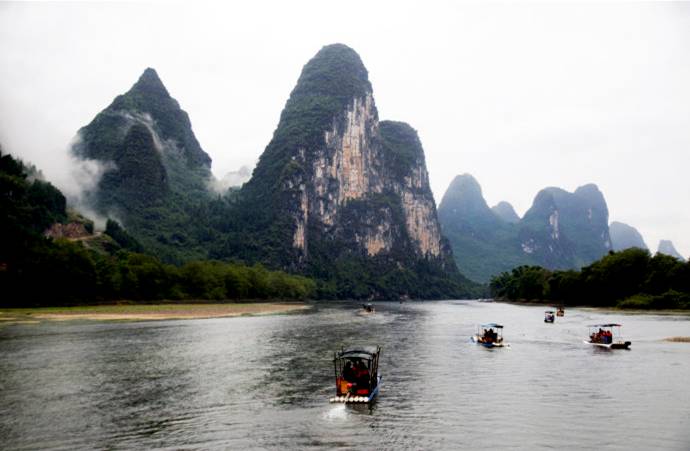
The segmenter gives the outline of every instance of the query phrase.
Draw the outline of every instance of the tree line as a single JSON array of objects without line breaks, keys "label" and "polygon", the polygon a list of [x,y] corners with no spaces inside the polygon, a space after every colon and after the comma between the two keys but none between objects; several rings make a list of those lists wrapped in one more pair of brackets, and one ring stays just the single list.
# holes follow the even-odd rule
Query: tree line
[{"label": "tree line", "polygon": [[658,253],[652,257],[649,251],[637,248],[631,248],[617,252],[612,252],[580,270],[553,271],[537,266],[521,266],[492,278],[490,285],[490,291],[493,297],[501,299],[546,301],[568,305],[581,305],[647,309],[690,309],[690,262],[683,262],[673,257]]},{"label": "tree line", "polygon": [[0,149],[0,284],[2,290],[1,304],[8,306],[25,306],[79,304],[123,300],[147,301],[166,300],[245,300],[287,299],[299,300],[311,297],[316,285],[311,279],[278,271],[270,271],[260,265],[249,266],[238,263],[208,260],[192,261],[180,266],[164,263],[155,256],[142,253],[142,246],[115,221],[109,220],[104,233],[85,240],[54,239],[44,236],[44,232],[51,224],[68,222],[66,200],[62,193],[48,182],[41,180],[41,174],[5,153]]}]

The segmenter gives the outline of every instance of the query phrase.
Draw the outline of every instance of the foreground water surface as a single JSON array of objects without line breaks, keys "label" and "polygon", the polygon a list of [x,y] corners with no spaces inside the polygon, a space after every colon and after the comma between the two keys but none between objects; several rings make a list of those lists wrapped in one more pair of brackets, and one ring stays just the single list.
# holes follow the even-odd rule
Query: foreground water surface
[{"label": "foreground water surface", "polygon": [[[690,336],[690,316],[637,315],[570,308],[555,324],[543,324],[543,308],[471,301],[378,304],[375,316],[358,316],[352,303],[317,305],[311,310],[290,315],[159,322],[52,322],[0,326],[0,441],[2,449],[124,449],[163,448],[210,449],[341,447],[345,448],[408,449],[690,449],[690,343],[664,343],[665,336]],[[382,394],[371,407],[328,404],[334,390],[332,350],[353,343],[381,344]],[[630,351],[605,351],[583,344],[590,322],[623,322],[623,334],[633,343]],[[477,322],[504,322],[504,335],[511,348],[490,350],[468,343]]]}]

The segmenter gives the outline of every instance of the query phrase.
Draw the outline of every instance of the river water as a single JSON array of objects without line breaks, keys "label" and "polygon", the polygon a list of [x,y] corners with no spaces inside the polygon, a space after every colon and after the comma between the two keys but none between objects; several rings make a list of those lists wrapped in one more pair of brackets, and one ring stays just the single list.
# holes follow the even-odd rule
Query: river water
[{"label": "river water", "polygon": [[[665,336],[690,336],[690,317],[628,314],[571,308],[553,324],[543,324],[543,308],[471,301],[378,304],[375,316],[359,316],[351,303],[321,304],[308,311],[288,315],[156,322],[49,322],[0,326],[0,449],[263,449],[267,448],[446,449],[690,449],[690,344],[662,342]],[[383,348],[380,366],[383,379],[381,397],[371,407],[328,404],[334,393],[332,353],[337,347],[360,343],[380,344]],[[583,344],[587,323],[621,321],[625,338],[632,341],[632,350],[606,351]],[[468,342],[477,322],[504,322],[504,335],[511,348],[489,350]]]}]

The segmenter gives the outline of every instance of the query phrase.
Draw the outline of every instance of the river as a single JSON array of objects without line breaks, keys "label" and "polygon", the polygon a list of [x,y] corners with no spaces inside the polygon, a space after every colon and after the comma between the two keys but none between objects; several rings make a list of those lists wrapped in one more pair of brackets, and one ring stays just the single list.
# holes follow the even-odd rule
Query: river
[{"label": "river", "polygon": [[[0,326],[0,445],[4,449],[273,449],[300,448],[405,449],[690,449],[690,343],[662,342],[663,337],[690,336],[690,316],[630,314],[571,308],[553,324],[543,323],[543,307],[468,301],[375,304],[377,311],[373,316],[358,316],[352,303],[319,304],[309,311],[285,315],[197,320],[134,322],[48,322]],[[328,404],[334,393],[332,352],[340,346],[368,342],[382,346],[380,369],[384,379],[380,398],[371,407]],[[632,341],[631,350],[606,351],[583,344],[589,323],[622,322],[625,338]],[[478,322],[502,322],[509,348],[489,350],[468,342]]]}]

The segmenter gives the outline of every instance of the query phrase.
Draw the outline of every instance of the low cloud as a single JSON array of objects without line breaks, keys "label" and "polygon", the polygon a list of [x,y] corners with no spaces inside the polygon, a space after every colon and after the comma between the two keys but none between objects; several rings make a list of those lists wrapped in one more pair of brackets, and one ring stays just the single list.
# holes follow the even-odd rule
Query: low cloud
[{"label": "low cloud", "polygon": [[209,180],[208,189],[220,194],[225,194],[229,188],[236,187],[240,187],[250,179],[253,171],[247,166],[242,166],[239,170],[226,173],[226,175],[220,179],[213,178]]}]

